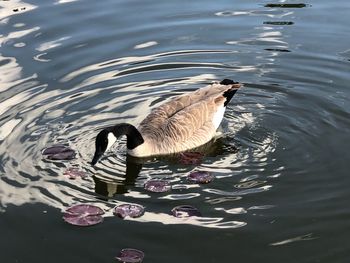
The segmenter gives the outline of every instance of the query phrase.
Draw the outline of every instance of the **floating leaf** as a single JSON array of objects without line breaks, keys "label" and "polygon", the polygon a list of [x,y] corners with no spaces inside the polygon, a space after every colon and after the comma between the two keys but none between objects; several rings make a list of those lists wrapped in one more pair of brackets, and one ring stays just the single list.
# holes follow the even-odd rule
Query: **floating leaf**
[{"label": "floating leaf", "polygon": [[195,164],[200,164],[202,162],[204,155],[202,153],[196,152],[184,152],[179,154],[179,159],[180,163],[188,165]]},{"label": "floating leaf", "polygon": [[65,175],[70,179],[75,179],[79,177],[84,179],[85,178],[87,177],[87,173],[84,171],[80,170],[76,168],[69,168],[64,172],[64,176]]},{"label": "floating leaf", "polygon": [[139,205],[133,204],[121,204],[123,205],[116,206],[113,211],[114,215],[124,218],[128,216],[133,218],[140,217],[144,212],[144,207]]},{"label": "floating leaf", "polygon": [[208,172],[204,171],[197,171],[190,173],[187,177],[188,180],[194,182],[204,184],[211,182],[215,177]]},{"label": "floating leaf", "polygon": [[70,224],[80,226],[88,226],[97,224],[102,222],[103,221],[103,217],[104,211],[100,208],[93,205],[79,204],[71,207],[67,209],[64,213],[63,217],[64,221],[65,221]]},{"label": "floating leaf", "polygon": [[47,159],[54,160],[70,160],[74,158],[75,158],[75,151],[67,146],[59,144],[55,145],[53,145],[44,149],[42,152],[42,154],[46,156]]},{"label": "floating leaf", "polygon": [[156,179],[152,180],[150,180],[145,183],[144,188],[149,191],[154,192],[160,193],[161,192],[166,192],[171,190],[171,186],[168,181],[164,180]]},{"label": "floating leaf", "polygon": [[180,218],[184,218],[194,216],[201,216],[201,214],[198,209],[192,206],[188,205],[182,205],[180,206],[174,207],[171,211],[173,215],[174,216]]},{"label": "floating leaf", "polygon": [[126,263],[138,263],[142,262],[144,257],[144,253],[142,251],[135,249],[129,248],[125,248],[127,249],[122,249],[119,254],[116,258],[118,261]]}]

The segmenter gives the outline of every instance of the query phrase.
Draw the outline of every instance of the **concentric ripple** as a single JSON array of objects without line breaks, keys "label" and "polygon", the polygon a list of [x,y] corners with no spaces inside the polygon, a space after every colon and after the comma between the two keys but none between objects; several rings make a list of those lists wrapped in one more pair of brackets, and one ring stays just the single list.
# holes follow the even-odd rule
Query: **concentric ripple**
[{"label": "concentric ripple", "polygon": [[[234,228],[247,226],[257,210],[273,210],[280,197],[284,177],[317,174],[345,164],[334,156],[348,154],[343,145],[349,131],[349,92],[344,83],[348,83],[349,47],[341,45],[347,41],[340,41],[332,52],[316,53],[315,42],[308,34],[320,28],[297,19],[299,12],[314,8],[310,4],[272,3],[250,7],[242,4],[233,9],[216,6],[215,10],[202,10],[201,15],[175,14],[168,8],[157,19],[146,23],[138,17],[115,16],[115,10],[105,10],[96,18],[99,22],[87,27],[86,23],[97,6],[89,6],[78,18],[67,16],[46,27],[39,13],[56,10],[75,13],[79,4],[64,7],[62,0],[55,8],[49,5],[36,6],[20,2],[2,1],[1,23],[3,30],[0,36],[1,51],[0,58],[0,156],[1,208],[5,210],[11,204],[42,203],[63,210],[75,203],[96,203],[108,211],[120,198],[127,202],[141,204],[149,208],[142,217],[126,219],[144,223],[155,222],[159,224],[186,224],[212,228]],[[96,134],[103,128],[122,122],[137,125],[153,109],[171,98],[225,78],[231,78],[245,85],[239,90],[228,107],[221,127],[215,139],[200,149],[200,157],[193,162],[182,162],[174,157],[136,159],[126,155],[125,137],[120,139],[95,167],[89,165],[94,151]],[[65,161],[43,158],[42,149],[51,145],[65,145],[77,154]],[[201,218],[175,218],[169,214],[170,208],[184,203],[201,210]],[[172,187],[171,191],[153,194],[144,189],[145,183],[155,179],[168,181]],[[195,184],[188,181],[187,176],[196,171],[205,171],[214,177],[203,181],[211,184]],[[106,31],[101,31],[99,25],[106,25],[104,17],[125,19],[123,26],[119,27],[119,21],[113,21]],[[86,172],[87,176],[73,176],[76,180],[70,180],[66,172],[72,168]],[[20,14],[30,14],[34,20],[22,21]],[[301,27],[295,28],[304,22],[308,31],[300,34]],[[260,202],[265,198],[272,198],[267,202]],[[292,37],[299,32],[298,40]]]}]

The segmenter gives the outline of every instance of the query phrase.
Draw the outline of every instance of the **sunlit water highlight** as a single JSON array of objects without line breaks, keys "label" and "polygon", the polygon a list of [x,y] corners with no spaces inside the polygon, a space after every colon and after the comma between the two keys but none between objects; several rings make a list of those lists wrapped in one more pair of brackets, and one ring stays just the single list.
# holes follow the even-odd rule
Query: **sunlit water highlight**
[{"label": "sunlit water highlight", "polygon": [[[348,256],[347,238],[348,156],[349,113],[349,25],[347,17],[348,4],[345,0],[331,6],[327,1],[293,2],[253,2],[239,1],[233,5],[231,1],[197,3],[193,2],[120,2],[108,1],[103,4],[71,0],[46,2],[0,1],[0,19],[0,182],[1,210],[10,217],[4,224],[4,229],[13,229],[12,235],[21,237],[20,227],[34,229],[29,222],[17,223],[13,220],[27,205],[41,205],[62,211],[76,203],[94,204],[104,209],[106,218],[101,231],[116,227],[125,237],[113,241],[122,247],[122,242],[136,243],[150,252],[150,262],[180,262],[179,258],[166,247],[148,238],[168,240],[170,248],[206,240],[202,254],[188,252],[188,262],[215,262],[232,259],[230,252],[234,246],[237,258],[251,262],[257,259],[272,263],[278,254],[286,262],[341,261]],[[225,78],[231,78],[244,84],[234,97],[227,110],[217,139],[202,149],[204,156],[199,165],[184,165],[175,157],[138,160],[126,156],[125,138],[121,139],[95,168],[90,166],[96,133],[103,128],[123,121],[137,125],[151,110],[173,97]],[[58,143],[68,145],[78,153],[76,159],[69,161],[46,161],[41,153],[46,146]],[[115,206],[123,203],[135,203],[145,206],[145,214],[139,218],[115,221],[112,211]],[[173,207],[182,204],[192,205],[201,211],[202,217],[176,218],[169,213]],[[151,193],[144,189],[145,182],[151,179],[164,179],[170,182],[172,191],[164,193]],[[188,173],[197,170],[207,171],[216,176],[212,183],[202,185],[187,181]],[[72,167],[87,172],[88,177],[71,179],[63,173]],[[299,256],[293,261],[279,247]],[[87,262],[84,253],[78,253],[77,262]],[[108,249],[111,243],[102,243],[97,249]],[[27,235],[36,243],[35,230]],[[155,252],[159,245],[163,249],[158,258]],[[38,214],[32,213],[33,222],[41,218]],[[300,253],[299,243],[308,247]],[[48,218],[47,222],[57,222],[57,217]],[[57,240],[65,240],[64,235],[56,235]],[[165,231],[175,237],[164,236]],[[107,261],[103,256],[96,261]],[[57,229],[66,234],[57,223]],[[60,256],[56,261],[65,262]],[[330,238],[331,244],[324,242]]]}]

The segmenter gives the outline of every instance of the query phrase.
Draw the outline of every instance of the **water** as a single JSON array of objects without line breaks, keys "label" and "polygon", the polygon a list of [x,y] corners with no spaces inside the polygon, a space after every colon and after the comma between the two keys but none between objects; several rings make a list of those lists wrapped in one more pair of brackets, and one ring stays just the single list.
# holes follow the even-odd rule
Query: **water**
[{"label": "water", "polygon": [[[218,1],[34,1],[0,1],[0,130],[1,262],[111,262],[122,248],[131,247],[145,251],[145,262],[346,262],[349,255],[349,161],[350,103],[349,79],[350,53],[349,4],[347,0],[330,1]],[[230,78],[245,84],[235,96],[226,113],[222,128],[224,136],[206,149],[206,154],[201,165],[184,165],[173,159],[155,158],[142,163],[125,156],[125,139],[94,169],[89,164],[93,154],[94,138],[100,128],[122,122],[137,125],[150,110],[169,98],[224,78]],[[63,223],[61,211],[76,203],[95,204],[106,210],[107,216],[103,224],[88,228],[77,228]],[[77,159],[69,162],[53,162],[42,160],[41,149],[55,143],[65,143],[78,152]],[[146,207],[146,214],[139,219],[123,220],[113,217],[111,210],[115,205],[124,202],[138,203]],[[169,214],[172,207],[183,204],[194,205],[204,217],[178,221]],[[173,191],[162,194],[150,194],[142,188],[148,178],[162,178],[171,181]],[[208,185],[192,185],[186,179],[187,174],[195,168],[212,172],[217,178]],[[70,180],[63,172],[69,167],[76,167],[89,173],[89,178]]]}]

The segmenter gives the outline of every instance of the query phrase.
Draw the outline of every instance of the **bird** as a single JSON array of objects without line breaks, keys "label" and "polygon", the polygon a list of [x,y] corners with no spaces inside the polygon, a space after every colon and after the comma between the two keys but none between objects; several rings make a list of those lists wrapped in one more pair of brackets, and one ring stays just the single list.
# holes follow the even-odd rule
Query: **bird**
[{"label": "bird", "polygon": [[174,97],[153,110],[137,127],[127,123],[120,123],[113,126],[104,128],[97,134],[95,142],[95,152],[90,165],[95,165],[103,155],[117,140],[121,136],[126,135],[127,139],[127,154],[136,157],[145,157],[167,155],[184,152],[198,147],[207,143],[214,137],[219,126],[222,120],[227,106],[233,96],[241,86],[241,84],[230,79],[225,79],[220,82],[215,82],[197,90]]}]

